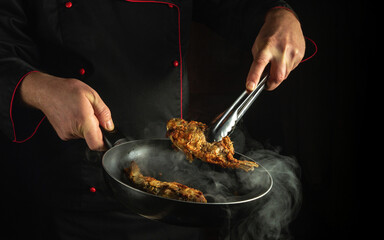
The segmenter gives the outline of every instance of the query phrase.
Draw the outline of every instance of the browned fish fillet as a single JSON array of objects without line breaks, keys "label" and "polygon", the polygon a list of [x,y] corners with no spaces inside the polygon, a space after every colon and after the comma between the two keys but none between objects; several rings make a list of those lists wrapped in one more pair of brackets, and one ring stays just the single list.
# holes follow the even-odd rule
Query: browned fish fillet
[{"label": "browned fish fillet", "polygon": [[232,142],[228,136],[224,137],[221,141],[210,143],[206,141],[205,133],[207,130],[207,125],[203,123],[194,121],[188,121],[178,118],[174,118],[167,122],[167,135],[176,147],[184,152],[189,160],[192,161],[194,157],[210,163],[216,164],[224,168],[238,168],[247,171],[255,170],[253,169],[259,165],[255,162],[244,160],[239,160],[234,157],[234,150]]},{"label": "browned fish fillet", "polygon": [[129,167],[124,169],[124,171],[127,177],[135,187],[146,192],[159,196],[179,200],[196,202],[207,203],[207,201],[204,196],[202,192],[198,190],[184,185],[176,182],[163,182],[156,179],[152,177],[144,176],[142,175],[138,166],[133,160]]}]

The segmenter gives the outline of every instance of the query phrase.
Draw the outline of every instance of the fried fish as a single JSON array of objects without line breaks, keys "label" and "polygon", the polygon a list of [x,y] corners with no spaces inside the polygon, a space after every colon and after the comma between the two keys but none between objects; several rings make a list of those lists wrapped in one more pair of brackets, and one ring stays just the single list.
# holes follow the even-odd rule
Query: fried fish
[{"label": "fried fish", "polygon": [[168,121],[167,126],[167,135],[175,146],[186,154],[187,158],[191,161],[193,161],[194,157],[206,162],[218,165],[224,168],[241,169],[245,171],[253,171],[255,167],[258,167],[258,164],[252,161],[234,159],[234,148],[232,142],[228,136],[224,137],[221,141],[211,143],[206,141],[206,133],[208,128],[206,124],[195,121],[187,121],[179,118],[175,118]]},{"label": "fried fish", "polygon": [[132,184],[134,186],[139,189],[152,194],[163,197],[172,199],[195,202],[206,203],[208,202],[201,191],[184,185],[177,182],[166,182],[160,181],[152,177],[147,176],[143,176],[136,162],[132,161],[129,167],[124,169],[125,174]]}]

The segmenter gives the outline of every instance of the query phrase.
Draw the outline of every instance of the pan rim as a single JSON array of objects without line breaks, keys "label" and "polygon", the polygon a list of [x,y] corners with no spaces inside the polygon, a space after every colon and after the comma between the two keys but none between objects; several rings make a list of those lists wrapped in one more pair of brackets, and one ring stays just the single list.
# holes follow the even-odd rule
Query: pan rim
[{"label": "pan rim", "polygon": [[152,194],[133,187],[129,185],[118,179],[109,172],[105,166],[106,156],[114,150],[127,144],[130,144],[136,142],[159,141],[166,141],[171,142],[171,140],[167,138],[153,138],[149,139],[143,139],[133,140],[125,142],[119,143],[108,150],[104,154],[102,158],[102,166],[104,170],[113,180],[126,187],[137,192],[142,193],[148,196],[162,199],[176,202],[185,204],[198,205],[233,205],[245,203],[250,202],[263,197],[268,194],[271,190],[274,184],[273,178],[269,171],[259,163],[247,156],[241,153],[235,151],[235,153],[241,156],[246,158],[246,159],[257,163],[263,170],[263,171],[267,173],[271,182],[269,187],[266,191],[259,195],[255,197],[238,201],[226,202],[209,202],[205,203],[197,202],[186,201],[168,198]]}]

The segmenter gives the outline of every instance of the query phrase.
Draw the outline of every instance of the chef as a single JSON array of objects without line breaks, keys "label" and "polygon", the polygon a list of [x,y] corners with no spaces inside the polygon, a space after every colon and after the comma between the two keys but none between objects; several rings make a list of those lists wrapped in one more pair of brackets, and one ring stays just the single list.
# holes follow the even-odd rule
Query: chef
[{"label": "chef", "polygon": [[[121,131],[132,140],[165,136],[165,123],[172,117],[187,117],[188,89],[185,56],[188,45],[190,27],[192,20],[203,23],[232,42],[252,51],[254,59],[244,84],[248,90],[254,89],[266,65],[270,63],[270,78],[267,84],[269,90],[275,89],[302,60],[305,48],[304,37],[297,17],[288,4],[281,0],[103,0],[56,0],[37,0],[33,1],[9,0],[0,2],[0,112],[1,130],[14,144],[12,161],[20,160],[23,167],[29,169],[26,182],[29,189],[45,216],[37,226],[41,226],[40,239],[140,239],[197,239],[201,233],[198,229],[177,227],[151,221],[127,212],[113,199],[104,182],[100,160],[101,151],[105,149],[100,128],[112,131],[117,123]],[[52,230],[42,234],[48,225]]]}]

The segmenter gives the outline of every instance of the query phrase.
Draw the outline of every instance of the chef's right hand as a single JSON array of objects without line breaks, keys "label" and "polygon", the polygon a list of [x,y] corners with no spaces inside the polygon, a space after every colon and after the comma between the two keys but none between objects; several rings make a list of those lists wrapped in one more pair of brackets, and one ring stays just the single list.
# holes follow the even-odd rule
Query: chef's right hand
[{"label": "chef's right hand", "polygon": [[24,78],[20,86],[20,97],[25,103],[42,111],[46,116],[58,135],[63,140],[67,140],[79,138],[84,138],[87,144],[91,150],[101,151],[105,149],[102,132],[100,126],[111,132],[115,128],[111,117],[111,113],[109,109],[102,100],[96,91],[86,84],[79,80],[71,78],[61,78],[39,72],[32,72]]}]

